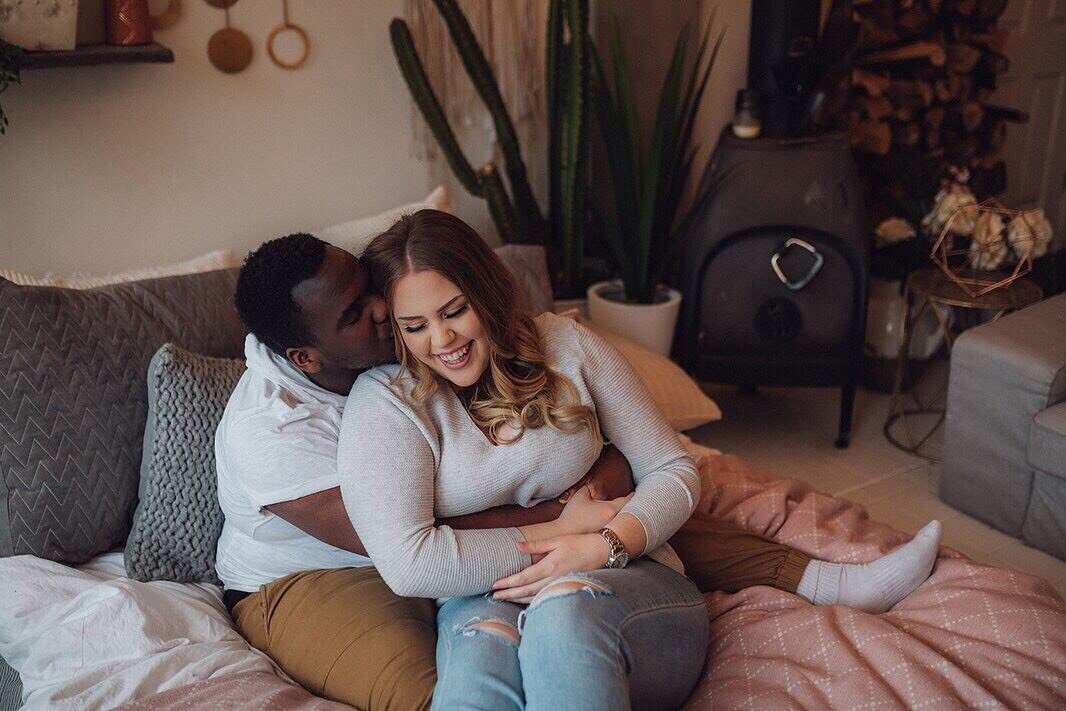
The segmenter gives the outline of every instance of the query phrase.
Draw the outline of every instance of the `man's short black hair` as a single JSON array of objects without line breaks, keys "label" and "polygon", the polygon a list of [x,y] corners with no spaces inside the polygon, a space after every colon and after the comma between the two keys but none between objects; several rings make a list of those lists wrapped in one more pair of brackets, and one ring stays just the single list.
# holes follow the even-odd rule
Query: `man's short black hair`
[{"label": "man's short black hair", "polygon": [[252,334],[274,351],[284,356],[287,348],[295,348],[314,344],[314,338],[306,326],[292,295],[293,289],[300,283],[316,274],[324,262],[327,243],[309,234],[297,233],[267,241],[248,255],[238,277],[235,295],[235,303],[240,318]]}]

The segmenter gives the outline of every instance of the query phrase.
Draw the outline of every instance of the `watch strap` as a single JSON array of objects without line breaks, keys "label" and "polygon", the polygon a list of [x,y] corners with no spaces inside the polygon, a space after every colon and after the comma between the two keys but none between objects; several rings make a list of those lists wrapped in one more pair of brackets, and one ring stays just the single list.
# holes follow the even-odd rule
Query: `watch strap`
[{"label": "watch strap", "polygon": [[624,545],[619,536],[610,528],[604,527],[599,532],[602,537],[606,540],[611,549],[609,557],[604,566],[608,568],[623,567],[616,564],[621,560],[628,562],[628,555]]}]

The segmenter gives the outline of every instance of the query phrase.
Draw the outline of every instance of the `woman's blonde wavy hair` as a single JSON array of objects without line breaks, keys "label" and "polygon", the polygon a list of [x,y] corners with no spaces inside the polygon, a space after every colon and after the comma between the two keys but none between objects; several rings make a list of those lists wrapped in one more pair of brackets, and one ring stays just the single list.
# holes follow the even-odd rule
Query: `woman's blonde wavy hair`
[{"label": "woman's blonde wavy hair", "polygon": [[[400,278],[412,272],[430,270],[438,272],[461,290],[480,322],[488,345],[488,366],[479,381],[463,395],[472,419],[494,442],[509,444],[518,441],[526,430],[546,426],[567,434],[587,427],[599,443],[603,441],[594,409],[581,403],[573,383],[547,366],[543,342],[535,325],[518,298],[518,288],[510,271],[470,226],[458,218],[441,211],[425,209],[402,218],[372,241],[362,256],[368,265],[376,288],[391,302],[394,287]],[[423,401],[436,393],[439,385],[438,375],[407,350],[399,324],[392,318],[397,357],[401,366],[399,376],[408,373],[416,380],[412,396]],[[506,437],[501,434],[509,426],[516,434]]]}]

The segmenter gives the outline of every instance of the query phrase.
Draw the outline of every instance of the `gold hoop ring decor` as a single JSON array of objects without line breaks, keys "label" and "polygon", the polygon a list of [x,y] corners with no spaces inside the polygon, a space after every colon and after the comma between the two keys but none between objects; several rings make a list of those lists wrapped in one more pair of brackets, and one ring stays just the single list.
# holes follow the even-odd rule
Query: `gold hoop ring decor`
[{"label": "gold hoop ring decor", "polygon": [[181,0],[169,0],[167,8],[159,14],[149,16],[150,25],[153,30],[164,29],[168,28],[175,24],[180,17],[182,8],[181,5]]},{"label": "gold hoop ring decor", "polygon": [[[289,70],[294,70],[303,65],[309,56],[310,46],[309,38],[306,32],[298,25],[291,23],[281,23],[272,29],[267,39],[267,49],[270,59],[277,65],[282,68]],[[291,30],[297,33],[300,37],[304,45],[304,50],[302,56],[294,62],[285,62],[276,55],[273,45],[277,36],[285,30]]]}]

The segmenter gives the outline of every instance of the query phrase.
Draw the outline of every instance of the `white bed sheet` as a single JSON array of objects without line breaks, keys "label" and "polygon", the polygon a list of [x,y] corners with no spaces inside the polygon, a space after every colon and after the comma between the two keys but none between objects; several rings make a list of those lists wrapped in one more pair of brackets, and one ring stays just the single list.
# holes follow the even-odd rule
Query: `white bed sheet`
[{"label": "white bed sheet", "polygon": [[249,646],[233,627],[216,586],[167,582],[143,583],[126,578],[121,553],[113,551],[76,568],[30,556],[18,556],[0,560],[0,655],[21,674],[24,709],[69,709],[108,708],[155,693],[226,674],[248,671],[278,672],[267,656]]}]

